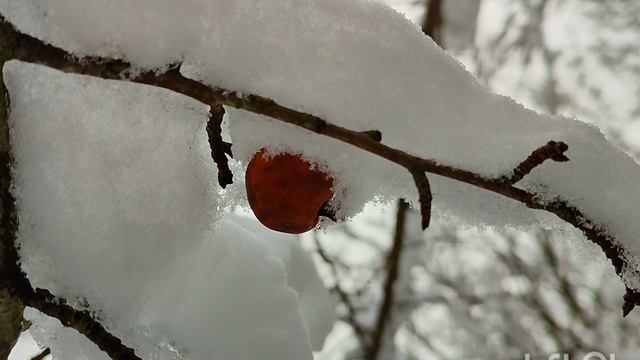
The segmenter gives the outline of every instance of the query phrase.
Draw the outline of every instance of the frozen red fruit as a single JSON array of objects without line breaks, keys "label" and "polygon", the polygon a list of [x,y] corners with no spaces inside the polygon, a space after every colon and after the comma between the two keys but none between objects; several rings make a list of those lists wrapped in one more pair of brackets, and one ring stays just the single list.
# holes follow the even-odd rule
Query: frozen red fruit
[{"label": "frozen red fruit", "polygon": [[333,179],[329,176],[298,155],[287,153],[269,156],[265,149],[261,149],[251,160],[247,168],[246,177],[246,187],[249,204],[255,215],[262,224],[273,230],[287,233],[298,234],[311,230],[318,224],[319,218],[326,210],[325,205],[333,196]]}]

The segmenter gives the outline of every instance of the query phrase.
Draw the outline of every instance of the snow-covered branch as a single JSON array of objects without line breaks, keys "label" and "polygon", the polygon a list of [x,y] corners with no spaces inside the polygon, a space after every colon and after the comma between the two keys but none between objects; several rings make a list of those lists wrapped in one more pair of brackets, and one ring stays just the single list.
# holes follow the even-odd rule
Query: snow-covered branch
[{"label": "snow-covered branch", "polygon": [[[64,303],[63,299],[58,299],[47,290],[41,289],[33,289],[29,280],[20,267],[18,251],[15,243],[16,237],[17,221],[15,207],[15,200],[10,191],[12,156],[10,152],[10,140],[8,122],[8,101],[6,90],[3,84],[0,88],[0,96],[2,100],[0,107],[0,145],[0,184],[1,217],[0,228],[0,318],[2,326],[0,358],[6,358],[13,345],[19,336],[23,320],[22,315],[25,306],[30,306],[61,321],[64,325],[74,328],[88,338],[113,359],[132,360],[139,359],[130,348],[122,344],[120,340],[111,334],[95,319],[89,311],[79,311]],[[3,55],[0,64],[14,57],[16,49],[21,48],[21,37],[12,31],[11,26],[2,26],[0,44]],[[8,334],[11,329],[13,334]]]},{"label": "snow-covered branch", "polygon": [[533,151],[532,154],[515,168],[512,174],[503,178],[506,183],[515,184],[521,180],[535,168],[540,165],[545,161],[549,159],[560,162],[570,161],[564,154],[568,150],[568,146],[562,142],[551,141],[543,146]]},{"label": "snow-covered branch", "polygon": [[[65,72],[95,76],[105,79],[122,80],[165,88],[193,98],[211,106],[224,105],[267,116],[349,144],[386,159],[412,172],[418,170],[438,175],[478,187],[514,200],[529,208],[547,211],[554,214],[583,232],[585,236],[600,247],[613,264],[617,273],[621,276],[625,268],[628,253],[610,234],[595,221],[584,215],[581,210],[561,199],[551,200],[540,198],[536,193],[518,188],[501,177],[487,178],[478,173],[417,156],[377,141],[364,133],[333,124],[319,117],[283,106],[270,99],[255,94],[241,94],[221,88],[212,88],[182,75],[178,65],[164,71],[135,72],[125,61],[96,57],[78,59],[66,51],[24,34],[19,34],[19,49],[16,53],[16,58],[23,61],[45,65]],[[625,298],[624,315],[628,314],[636,305],[640,305],[640,292],[627,286],[627,294]],[[4,31],[16,31],[11,25],[3,20]]]},{"label": "snow-covered branch", "polygon": [[64,303],[64,301],[53,296],[48,290],[40,289],[32,290],[30,284],[26,283],[18,288],[17,294],[26,306],[32,307],[47,315],[57,319],[65,326],[76,330],[91,341],[114,360],[140,360],[140,357],[136,356],[134,350],[123,344],[121,340],[105,329],[103,325],[98,322],[90,311],[80,311]]}]

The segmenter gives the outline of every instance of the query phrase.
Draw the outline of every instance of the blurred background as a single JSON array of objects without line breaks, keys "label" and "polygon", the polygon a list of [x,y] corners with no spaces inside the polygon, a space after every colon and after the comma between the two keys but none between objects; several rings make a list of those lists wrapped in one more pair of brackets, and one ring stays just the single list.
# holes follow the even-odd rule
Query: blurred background
[{"label": "blurred background", "polygon": [[[636,312],[623,319],[621,309],[624,290],[612,267],[600,252],[582,240],[570,239],[542,228],[533,232],[461,229],[437,220],[425,233],[419,232],[419,216],[403,202],[393,204],[372,204],[351,222],[302,236],[301,240],[314,257],[327,286],[337,299],[339,319],[317,360],[342,359],[563,359],[631,359],[640,359],[640,315]],[[419,26],[451,55],[455,57],[486,86],[539,112],[576,118],[597,125],[613,143],[636,159],[640,154],[640,0],[378,0],[393,7]]]}]

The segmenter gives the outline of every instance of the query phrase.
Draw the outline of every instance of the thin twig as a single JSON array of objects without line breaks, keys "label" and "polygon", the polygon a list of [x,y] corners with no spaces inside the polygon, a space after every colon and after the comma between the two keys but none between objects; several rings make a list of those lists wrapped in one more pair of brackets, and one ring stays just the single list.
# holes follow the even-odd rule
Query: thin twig
[{"label": "thin twig", "polygon": [[47,348],[44,350],[39,354],[31,358],[33,359],[30,360],[42,360],[46,358],[47,356],[51,354],[51,349],[49,348]]},{"label": "thin twig", "polygon": [[514,169],[511,175],[505,176],[501,179],[506,183],[513,185],[521,180],[535,168],[544,162],[549,159],[559,162],[565,162],[570,160],[563,154],[568,150],[568,146],[564,142],[550,141],[547,144],[535,150],[522,162]]},{"label": "thin twig", "polygon": [[211,156],[218,168],[218,179],[219,185],[223,188],[233,183],[233,175],[229,167],[228,162],[227,155],[232,157],[231,144],[223,141],[222,138],[222,123],[225,111],[224,112],[224,107],[218,104],[211,104],[209,112],[209,120],[206,128],[211,151]]},{"label": "thin twig", "polygon": [[385,331],[387,328],[387,324],[390,320],[393,306],[395,299],[395,285],[398,278],[402,252],[406,219],[406,214],[409,208],[409,204],[403,199],[398,200],[395,231],[392,245],[388,255],[386,264],[387,270],[387,275],[384,282],[382,303],[381,303],[375,327],[373,332],[371,345],[367,354],[367,360],[376,360],[381,349]]},{"label": "thin twig", "polygon": [[421,215],[421,225],[423,230],[427,229],[430,223],[431,216],[432,200],[432,195],[430,185],[427,177],[424,171],[416,170],[418,171],[411,171],[416,186],[419,194],[419,199]]}]

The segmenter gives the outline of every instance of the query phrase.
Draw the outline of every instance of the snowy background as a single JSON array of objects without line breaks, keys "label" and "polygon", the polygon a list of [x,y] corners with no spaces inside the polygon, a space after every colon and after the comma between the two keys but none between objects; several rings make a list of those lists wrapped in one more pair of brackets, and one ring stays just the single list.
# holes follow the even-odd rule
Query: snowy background
[{"label": "snowy background", "polygon": [[[163,90],[72,75],[13,61],[3,69],[12,98],[12,136],[16,153],[16,193],[20,214],[20,240],[23,265],[33,283],[84,307],[87,303],[109,329],[145,358],[176,359],[306,359],[316,350],[316,359],[359,358],[361,350],[341,300],[333,296],[338,278],[357,306],[357,323],[371,327],[380,298],[381,268],[393,232],[396,197],[416,198],[410,177],[394,166],[359,151],[243,111],[228,111],[227,129],[234,144],[236,184],[227,191],[219,192],[204,130],[207,107]],[[406,1],[388,2],[400,12],[366,1],[195,1],[183,2],[19,1],[3,0],[0,10],[22,29],[79,54],[121,56],[146,69],[184,60],[186,73],[211,84],[272,97],[278,102],[357,130],[381,129],[385,144],[490,176],[504,175],[534,149],[552,139],[568,142],[570,163],[543,165],[522,184],[551,199],[560,194],[615,234],[633,255],[640,254],[634,210],[640,194],[634,189],[640,171],[632,157],[637,150],[638,59],[630,49],[639,37],[633,14],[593,1],[444,0],[444,47],[459,60],[451,59],[404,17],[420,24],[425,4]],[[397,287],[398,301],[380,358],[521,358],[523,353],[545,354],[560,350],[576,354],[593,350],[632,351],[637,343],[637,314],[622,322],[619,312],[622,287],[602,255],[574,231],[549,216],[532,212],[499,197],[433,177],[437,222],[425,235],[419,232],[415,213],[407,222],[407,246]],[[301,153],[332,173],[336,180],[335,208],[349,221],[298,238],[270,233],[248,218],[241,175],[247,159],[267,143],[273,149]],[[24,315],[34,323],[11,357],[25,360],[33,350],[32,336],[58,359],[105,359],[90,343],[31,309]],[[337,271],[316,255],[320,243],[339,262]],[[491,94],[486,87],[513,97],[538,113],[526,109],[509,99]],[[518,232],[541,223],[557,231]],[[474,226],[484,231],[454,228],[451,224]],[[622,20],[606,28],[607,16]],[[176,23],[175,17],[198,20]]]}]

